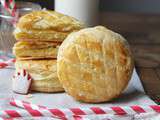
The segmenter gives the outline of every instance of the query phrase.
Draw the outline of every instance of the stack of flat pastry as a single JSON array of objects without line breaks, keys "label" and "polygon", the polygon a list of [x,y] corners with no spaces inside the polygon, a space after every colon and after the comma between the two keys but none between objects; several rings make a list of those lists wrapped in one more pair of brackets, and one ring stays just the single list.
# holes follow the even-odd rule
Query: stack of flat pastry
[{"label": "stack of flat pastry", "polygon": [[16,61],[15,65],[16,67],[16,71],[23,70],[21,69],[26,69],[33,79],[32,86],[31,84],[31,89],[35,91],[46,92],[54,92],[63,91],[63,89],[59,82],[56,72],[57,70],[56,65],[57,59],[56,61],[58,49],[60,45],[67,36],[69,34],[75,31],[77,31],[81,29],[83,25],[78,21],[72,17],[61,14],[54,11],[43,10],[41,11],[35,11],[25,15],[20,18],[17,24],[16,28],[14,32],[14,35],[17,41],[13,48],[13,53],[14,53],[16,57]]}]

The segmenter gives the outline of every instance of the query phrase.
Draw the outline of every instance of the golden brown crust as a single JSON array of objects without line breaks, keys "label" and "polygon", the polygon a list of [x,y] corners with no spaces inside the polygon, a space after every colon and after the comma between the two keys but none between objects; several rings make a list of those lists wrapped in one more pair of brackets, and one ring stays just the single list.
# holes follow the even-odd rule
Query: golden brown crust
[{"label": "golden brown crust", "polygon": [[13,50],[13,52],[16,57],[20,59],[36,59],[57,58],[57,55],[59,44],[55,43],[41,42],[35,42],[37,43],[29,42],[22,41],[18,42],[14,45]]},{"label": "golden brown crust", "polygon": [[97,103],[100,102],[109,101],[114,98],[120,95],[127,85],[131,77],[134,65],[130,49],[128,44],[126,40],[120,35],[109,30],[101,26],[96,27],[84,29],[69,35],[62,44],[59,49],[57,61],[57,68],[58,76],[66,92],[68,93],[76,99],[85,102]]},{"label": "golden brown crust", "polygon": [[83,26],[83,24],[79,22],[79,21],[74,18],[57,12],[53,11],[46,10],[43,10],[39,11],[34,11],[30,13],[25,15],[20,18],[18,23],[17,26],[18,27],[21,29],[32,30],[50,30],[62,32],[69,32],[74,30],[78,30],[82,28]]},{"label": "golden brown crust", "polygon": [[48,30],[25,30],[21,29],[20,32],[18,29],[20,28],[16,28],[14,32],[14,37],[15,35],[16,40],[21,41],[21,40],[30,41],[36,42],[36,41],[40,42],[38,41],[44,41],[48,42],[51,41],[58,42],[62,42],[67,36],[70,32],[66,32],[66,33],[59,32]]},{"label": "golden brown crust", "polygon": [[52,80],[47,80],[49,81],[44,80],[46,81],[33,81],[31,85],[31,89],[32,91],[43,92],[49,93],[54,92],[64,92],[64,90],[62,86],[58,86],[60,87],[56,86],[56,88],[53,84],[52,86],[53,83]]},{"label": "golden brown crust", "polygon": [[18,22],[17,25],[17,26],[14,32],[14,35],[17,40],[22,40],[24,39],[30,41],[58,41],[62,42],[67,36],[69,34],[72,32],[79,30],[83,28],[83,25],[77,20],[69,16],[64,15],[60,13],[55,12],[55,11],[42,10],[40,11],[34,11],[21,17]]},{"label": "golden brown crust", "polygon": [[16,67],[16,71],[18,71],[24,69],[30,74],[33,79],[32,85],[31,86],[31,90],[42,92],[59,92],[63,91],[63,88],[58,79],[57,75],[57,71],[56,60],[25,60],[27,61],[23,60],[16,60],[15,67]]}]

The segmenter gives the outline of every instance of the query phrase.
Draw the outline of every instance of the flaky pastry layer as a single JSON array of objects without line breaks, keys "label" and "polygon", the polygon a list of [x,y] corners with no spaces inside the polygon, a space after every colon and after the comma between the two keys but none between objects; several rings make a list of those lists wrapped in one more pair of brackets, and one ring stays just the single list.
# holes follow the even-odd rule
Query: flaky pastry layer
[{"label": "flaky pastry layer", "polygon": [[59,43],[43,42],[34,42],[36,43],[32,42],[21,41],[19,42],[18,42],[14,45],[13,50],[13,52],[16,57],[16,58],[23,59],[36,59],[57,58],[58,49],[60,44]]},{"label": "flaky pastry layer", "polygon": [[62,85],[61,85],[57,76],[57,71],[56,60],[16,60],[15,67],[17,72],[18,71],[25,69],[31,76],[33,80],[31,86],[31,90],[37,91],[40,92],[59,92],[64,91]]},{"label": "flaky pastry layer", "polygon": [[25,15],[20,18],[17,24],[16,28],[14,32],[14,35],[17,40],[21,40],[24,39],[30,41],[58,41],[62,42],[67,36],[69,34],[75,31],[77,31],[83,28],[83,25],[77,20],[69,16],[64,15],[60,13],[55,12],[55,11],[42,10],[40,11],[34,11]]}]

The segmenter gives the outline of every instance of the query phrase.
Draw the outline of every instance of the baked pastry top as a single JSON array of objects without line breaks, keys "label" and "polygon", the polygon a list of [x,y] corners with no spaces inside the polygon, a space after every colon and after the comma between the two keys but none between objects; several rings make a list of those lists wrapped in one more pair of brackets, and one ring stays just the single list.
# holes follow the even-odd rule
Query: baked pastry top
[{"label": "baked pastry top", "polygon": [[32,30],[50,30],[62,32],[68,32],[76,30],[79,30],[83,25],[79,21],[72,17],[59,13],[55,11],[43,10],[39,11],[34,11],[21,17],[18,22],[17,27],[21,29]]},{"label": "baked pastry top", "polygon": [[59,79],[65,90],[68,93],[76,99],[85,102],[97,103],[100,102],[109,101],[116,97],[120,95],[127,85],[131,77],[134,65],[132,55],[128,44],[126,40],[120,35],[102,26],[91,28],[87,28],[70,34],[65,40],[60,47],[58,52],[57,63],[57,71]]},{"label": "baked pastry top", "polygon": [[57,61],[55,60],[16,60],[15,67],[17,72],[24,69],[30,74],[33,79],[31,86],[31,90],[42,92],[57,92],[64,91],[64,90],[58,79],[57,74]]},{"label": "baked pastry top", "polygon": [[14,34],[17,40],[31,40],[48,41],[52,41],[56,40],[57,41],[61,41],[70,33],[74,31],[81,30],[79,29],[83,28],[83,24],[81,23],[77,20],[72,17],[53,11],[43,10],[39,11],[34,11],[21,17],[18,22],[16,28],[14,32]]},{"label": "baked pastry top", "polygon": [[32,42],[20,41],[16,43],[15,43],[13,48],[13,52],[16,57],[16,58],[21,59],[36,59],[57,58],[58,48],[60,44],[61,43],[45,42]]}]

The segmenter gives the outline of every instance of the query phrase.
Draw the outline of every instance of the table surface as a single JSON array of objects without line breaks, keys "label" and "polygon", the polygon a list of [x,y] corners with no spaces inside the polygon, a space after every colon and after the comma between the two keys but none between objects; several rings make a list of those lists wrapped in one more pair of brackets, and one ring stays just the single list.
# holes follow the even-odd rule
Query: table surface
[{"label": "table surface", "polygon": [[131,46],[134,55],[135,63],[136,68],[145,90],[148,95],[154,100],[158,103],[160,103],[160,14],[154,14],[156,15],[150,14],[144,14],[124,13],[111,13],[105,12],[100,15],[100,23],[105,26],[123,35],[129,42]]}]

